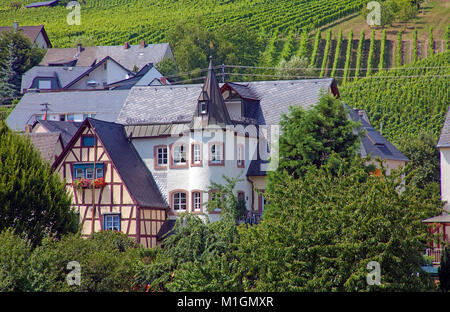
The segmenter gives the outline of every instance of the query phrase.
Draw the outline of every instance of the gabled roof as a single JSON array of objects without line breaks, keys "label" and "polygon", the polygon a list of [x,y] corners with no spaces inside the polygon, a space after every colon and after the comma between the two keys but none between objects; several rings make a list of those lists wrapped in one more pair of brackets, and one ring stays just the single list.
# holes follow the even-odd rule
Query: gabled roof
[{"label": "gabled roof", "polygon": [[28,5],[26,5],[26,8],[31,8],[47,6],[51,6],[55,5],[60,1],[58,0],[51,0],[49,1],[45,1],[32,3]]},{"label": "gabled roof", "polygon": [[46,54],[40,64],[41,65],[47,66],[51,64],[63,64],[73,60],[77,60],[76,66],[91,66],[108,56],[112,58],[120,64],[129,70],[133,70],[135,65],[139,68],[143,68],[146,64],[151,63],[155,64],[158,63],[167,57],[173,57],[169,43],[162,43],[158,44],[148,44],[142,49],[140,45],[131,45],[126,49],[123,45],[119,46],[101,46],[83,47],[81,52],[79,54],[77,48],[56,48],[48,49]]},{"label": "gabled roof", "polygon": [[372,158],[373,157],[380,157],[381,159],[392,160],[406,161],[410,161],[406,156],[401,153],[398,149],[385,138],[374,129],[368,120],[367,116],[363,110],[353,109],[349,109],[350,116],[355,122],[360,122],[362,126],[360,130],[365,131],[364,135],[361,139],[361,149],[360,149],[362,158],[370,154]]},{"label": "gabled roof", "polygon": [[33,87],[33,82],[38,78],[57,77],[60,87],[63,88],[65,87],[76,78],[90,69],[92,67],[84,66],[78,66],[74,67],[64,66],[34,66],[22,75],[22,79],[21,90],[23,93],[24,89],[29,89]]},{"label": "gabled roof", "polygon": [[222,94],[225,90],[230,89],[236,92],[242,99],[255,100],[255,101],[260,99],[259,98],[248,86],[248,84],[244,85],[230,82],[228,82],[223,85],[222,86],[221,88]]},{"label": "gabled roof", "polygon": [[42,159],[50,164],[52,164],[55,159],[53,158],[56,147],[61,138],[60,133],[29,133],[25,135],[27,135],[30,139],[36,149],[41,153]]},{"label": "gabled roof", "polygon": [[129,70],[124,67],[112,58],[109,56],[104,57],[102,60],[91,67],[87,70],[83,72],[77,77],[65,86],[64,85],[64,89],[68,89],[84,77],[88,76],[90,73],[96,69],[109,60],[115,63],[124,70],[130,75],[133,75],[133,73]]},{"label": "gabled roof", "polygon": [[167,210],[168,206],[161,194],[152,175],[131,142],[127,137],[123,125],[111,122],[107,122],[91,118],[87,118],[83,123],[71,141],[65,148],[63,152],[54,163],[53,168],[56,168],[61,162],[80,136],[83,131],[86,127],[91,127],[103,145],[107,154],[113,163],[126,187],[137,204],[144,207],[163,208]]},{"label": "gabled roof", "polygon": [[223,127],[227,125],[233,125],[234,123],[231,119],[227,109],[215,74],[212,63],[212,60],[210,60],[208,71],[204,84],[197,100],[207,102],[207,113],[203,116],[199,114],[199,105],[195,105],[194,115],[191,124],[191,128],[197,128],[212,125],[217,125]]},{"label": "gabled roof", "polygon": [[438,148],[445,147],[450,147],[450,106],[449,108],[446,115],[446,116],[440,135],[437,146]]},{"label": "gabled roof", "polygon": [[[36,26],[20,26],[19,25],[18,30],[24,33],[22,34],[29,38],[32,43],[34,43],[41,32],[46,42],[48,47],[52,46],[44,27],[44,25],[38,25]],[[3,26],[5,27],[0,27],[0,33],[2,32],[14,30],[12,26]]]},{"label": "gabled roof", "polygon": [[80,127],[82,122],[55,121],[48,120],[37,120],[33,128],[38,124],[42,125],[50,133],[56,133],[61,135],[62,140],[64,147],[68,144]]},{"label": "gabled roof", "polygon": [[[117,122],[126,124],[147,123],[191,122],[192,116],[198,104],[198,99],[202,90],[203,84],[190,84],[186,85],[152,86],[143,87],[137,86],[132,88],[124,106],[120,112]],[[261,81],[238,83],[247,88],[260,99],[259,104],[251,109],[247,117],[255,119],[259,125],[275,125],[279,123],[282,114],[289,114],[289,107],[299,105],[304,108],[308,108],[317,103],[322,91],[329,91],[334,81],[333,77],[322,79],[289,80],[275,81]]]},{"label": "gabled roof", "polygon": [[26,93],[7,118],[6,121],[11,130],[23,131],[26,124],[32,124],[36,121],[33,116],[37,114],[43,114],[42,107],[40,104],[47,103],[49,104],[48,114],[69,113],[96,113],[96,118],[107,121],[116,121],[119,113],[130,90],[110,91],[99,90],[101,91],[82,91],[60,92],[36,93]]}]

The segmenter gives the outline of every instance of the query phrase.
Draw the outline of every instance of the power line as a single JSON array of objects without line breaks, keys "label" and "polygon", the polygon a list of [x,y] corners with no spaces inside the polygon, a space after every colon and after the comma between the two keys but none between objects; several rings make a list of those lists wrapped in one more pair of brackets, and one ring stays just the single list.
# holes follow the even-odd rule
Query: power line
[{"label": "power line", "polygon": [[[271,69],[278,70],[311,70],[315,71],[318,70],[322,70],[322,68],[316,68],[304,67],[292,68],[270,67],[247,66],[237,65],[224,65],[226,69],[227,68],[234,68],[255,69],[263,69],[267,70]],[[447,66],[427,67],[403,67],[381,68],[383,69],[377,68],[361,68],[358,70],[403,70],[424,69],[433,69],[450,68],[450,66],[445,65]],[[347,68],[347,70],[357,70],[357,68]],[[334,70],[345,70],[345,68],[337,68]],[[220,68],[223,66],[217,66]],[[327,69],[331,69],[333,68],[329,68]]]}]

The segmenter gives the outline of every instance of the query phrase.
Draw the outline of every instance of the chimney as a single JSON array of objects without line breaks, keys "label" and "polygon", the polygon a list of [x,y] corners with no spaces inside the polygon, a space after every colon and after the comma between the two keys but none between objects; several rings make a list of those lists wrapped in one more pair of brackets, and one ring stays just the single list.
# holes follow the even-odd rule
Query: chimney
[{"label": "chimney", "polygon": [[18,27],[18,22],[13,22],[13,27],[14,31],[18,31],[19,25]]},{"label": "chimney", "polygon": [[83,49],[82,44],[77,44],[77,52],[80,53]]},{"label": "chimney", "polygon": [[146,44],[144,39],[142,39],[140,43],[140,47],[143,48],[145,48]]},{"label": "chimney", "polygon": [[165,77],[163,75],[160,79],[161,83],[164,85],[168,84],[167,83],[167,81]]},{"label": "chimney", "polygon": [[129,48],[129,44],[130,43],[126,42],[124,44],[124,49],[128,49]]}]

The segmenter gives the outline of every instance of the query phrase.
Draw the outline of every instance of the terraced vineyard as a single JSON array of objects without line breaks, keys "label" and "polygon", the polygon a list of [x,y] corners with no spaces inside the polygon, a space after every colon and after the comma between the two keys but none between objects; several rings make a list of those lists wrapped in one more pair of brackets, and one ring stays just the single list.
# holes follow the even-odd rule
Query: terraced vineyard
[{"label": "terraced vineyard", "polygon": [[450,103],[450,51],[441,54],[433,55],[426,59],[398,69],[386,71],[381,71],[368,78],[364,78],[340,87],[341,98],[353,107],[365,109],[368,113],[373,125],[379,130],[382,126],[383,135],[394,142],[404,134],[416,134],[421,130],[428,130],[438,137]]},{"label": "terraced vineyard", "polygon": [[[223,28],[236,21],[241,21],[250,28],[258,31],[264,36],[269,36],[277,30],[286,35],[291,31],[298,33],[304,29],[311,30],[334,21],[355,12],[359,11],[365,1],[361,0],[240,0],[233,1],[227,0],[170,0],[162,1],[140,0],[89,0],[81,1],[81,25],[68,25],[65,18],[69,12],[63,5],[48,8],[22,9],[11,9],[9,0],[0,0],[0,15],[1,25],[11,25],[16,20],[22,25],[44,24],[54,47],[69,47],[72,38],[79,35],[92,36],[98,45],[117,45],[127,41],[131,43],[136,43],[143,39],[149,42],[157,43],[163,41],[166,31],[181,19],[188,21],[198,20],[209,29]],[[23,5],[34,1],[19,0]]]}]

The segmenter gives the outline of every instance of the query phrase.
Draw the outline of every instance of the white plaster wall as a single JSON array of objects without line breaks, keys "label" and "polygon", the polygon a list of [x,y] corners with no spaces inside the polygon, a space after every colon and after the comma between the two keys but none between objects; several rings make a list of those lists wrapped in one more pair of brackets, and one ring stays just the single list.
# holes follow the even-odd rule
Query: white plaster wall
[{"label": "white plaster wall", "polygon": [[[128,74],[127,71],[114,62],[109,59],[106,63],[107,68],[106,71],[103,64],[94,70],[86,76],[81,79],[76,83],[68,89],[103,89],[103,84],[104,82],[109,84],[118,81],[128,78]],[[98,85],[94,88],[87,86],[87,81],[96,81]]]},{"label": "white plaster wall", "polygon": [[440,148],[440,158],[441,180],[441,199],[450,203],[450,148]]},{"label": "white plaster wall", "polygon": [[41,34],[43,33],[39,33],[39,34],[36,39],[34,43],[36,46],[42,49],[48,49],[48,47],[43,35]]},{"label": "white plaster wall", "polygon": [[[202,133],[196,132],[184,137],[172,137],[136,139],[132,141],[136,149],[146,165],[152,173],[157,174],[162,171],[154,169],[154,147],[158,145],[170,145],[174,143],[185,143],[188,147],[189,152],[188,157],[189,164],[188,168],[171,168],[167,165],[167,182],[166,186],[167,192],[167,196],[172,190],[181,189],[188,191],[188,196],[189,208],[192,203],[191,192],[194,190],[200,190],[207,191],[212,181],[221,184],[225,184],[226,182],[223,176],[234,177],[240,176],[241,181],[237,183],[234,191],[244,191],[247,207],[250,211],[252,203],[252,184],[246,179],[246,174],[257,146],[257,138],[252,138],[236,137],[233,131],[222,132],[211,131]],[[209,142],[220,142],[225,141],[225,159],[224,166],[208,166],[209,152]],[[202,167],[191,167],[191,143],[202,143]],[[236,147],[237,144],[245,144],[244,162],[245,168],[237,168]],[[219,214],[209,214],[210,220],[214,221],[221,217]],[[202,197],[204,203],[208,200],[208,194],[203,192]],[[206,206],[202,209],[206,213]]]}]

